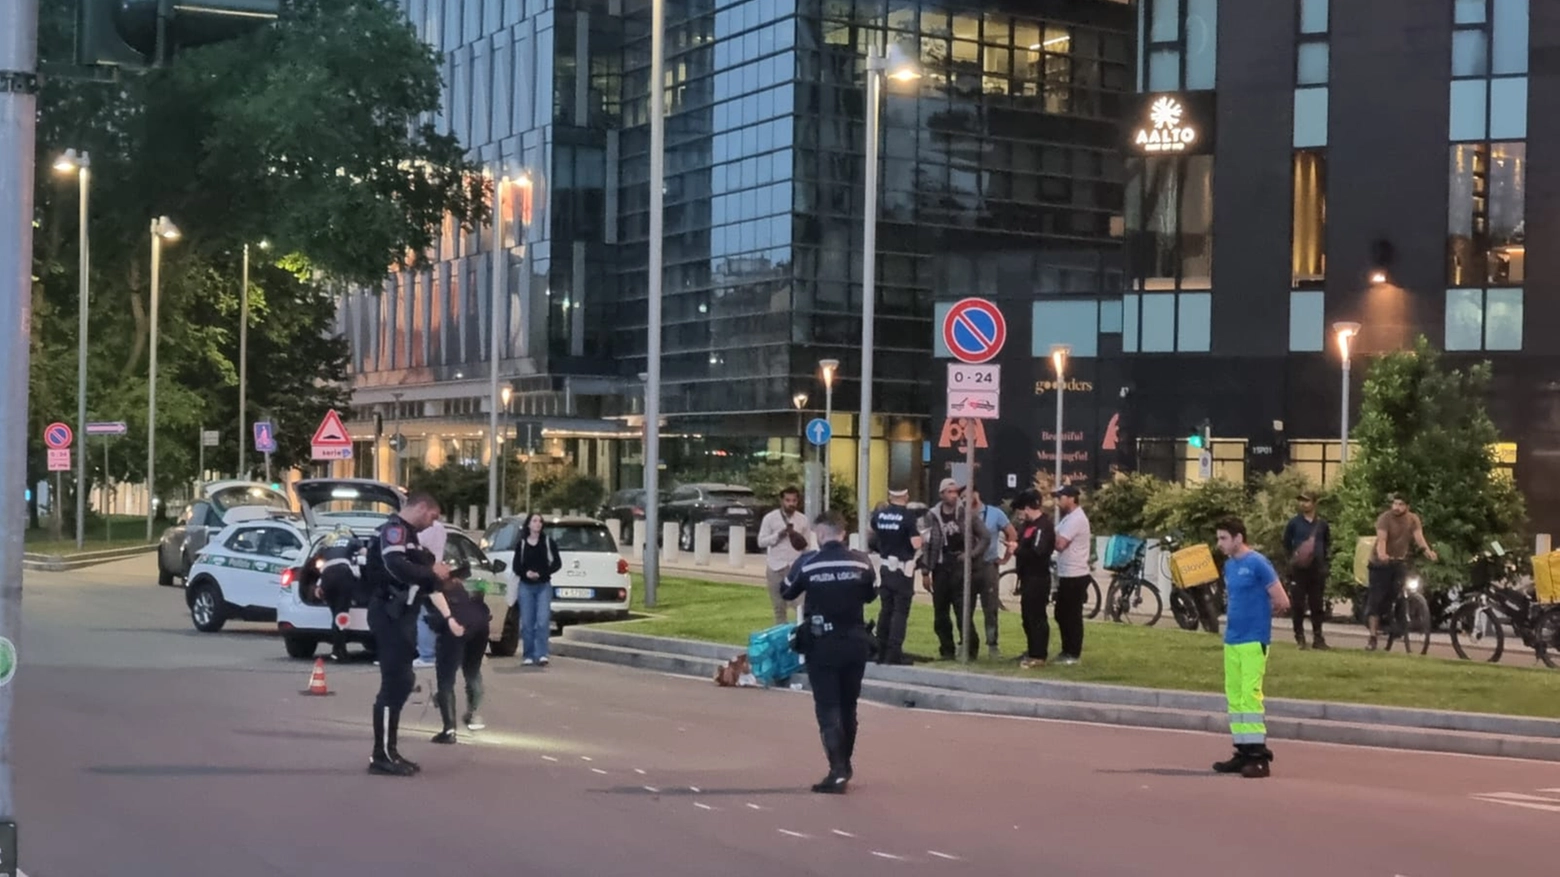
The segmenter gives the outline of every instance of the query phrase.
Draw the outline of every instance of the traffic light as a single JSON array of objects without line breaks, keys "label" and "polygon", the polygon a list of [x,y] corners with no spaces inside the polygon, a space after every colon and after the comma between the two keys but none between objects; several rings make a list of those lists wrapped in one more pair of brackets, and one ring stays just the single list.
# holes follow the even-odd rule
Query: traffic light
[{"label": "traffic light", "polygon": [[277,18],[281,0],[77,0],[76,63],[81,66],[149,67],[165,63],[178,50],[237,38]]},{"label": "traffic light", "polygon": [[1187,440],[1188,445],[1193,449],[1200,450],[1211,449],[1211,424],[1208,420],[1204,420],[1199,427],[1197,431],[1190,435]]}]

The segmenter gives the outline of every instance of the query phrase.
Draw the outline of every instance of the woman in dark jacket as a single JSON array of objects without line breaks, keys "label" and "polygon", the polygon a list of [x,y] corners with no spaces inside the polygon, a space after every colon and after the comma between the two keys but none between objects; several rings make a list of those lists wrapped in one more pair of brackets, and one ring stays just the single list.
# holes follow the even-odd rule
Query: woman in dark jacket
[{"label": "woman in dark jacket", "polygon": [[527,518],[523,536],[516,548],[512,573],[516,584],[521,618],[522,666],[549,665],[548,644],[551,623],[552,578],[563,566],[555,541],[544,532],[544,520],[540,514],[532,513]]}]

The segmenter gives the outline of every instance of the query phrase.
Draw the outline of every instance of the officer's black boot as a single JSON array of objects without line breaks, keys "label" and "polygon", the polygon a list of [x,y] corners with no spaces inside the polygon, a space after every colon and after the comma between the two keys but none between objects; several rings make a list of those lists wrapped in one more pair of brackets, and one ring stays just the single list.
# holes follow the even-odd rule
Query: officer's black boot
[{"label": "officer's black boot", "polygon": [[369,768],[370,773],[395,776],[409,776],[413,771],[394,760],[386,749],[386,733],[387,709],[377,707],[373,710],[372,722],[374,738],[374,747]]},{"label": "officer's black boot", "polygon": [[821,731],[822,742],[830,765],[830,771],[824,779],[811,787],[814,793],[827,794],[843,794],[850,777],[844,756],[844,735],[837,725]]},{"label": "officer's black boot", "polygon": [[432,742],[440,744],[453,744],[457,742],[455,727],[455,692],[446,690],[435,694],[435,701],[441,717],[443,730],[432,738]]},{"label": "officer's black boot", "polygon": [[849,780],[853,778],[853,755],[856,741],[858,725],[854,722],[849,722],[844,727],[841,753],[845,778]]},{"label": "officer's black boot", "polygon": [[401,756],[397,749],[399,725],[401,709],[398,707],[389,709],[387,724],[387,736],[386,753],[391,761],[413,773],[420,772],[420,765]]}]

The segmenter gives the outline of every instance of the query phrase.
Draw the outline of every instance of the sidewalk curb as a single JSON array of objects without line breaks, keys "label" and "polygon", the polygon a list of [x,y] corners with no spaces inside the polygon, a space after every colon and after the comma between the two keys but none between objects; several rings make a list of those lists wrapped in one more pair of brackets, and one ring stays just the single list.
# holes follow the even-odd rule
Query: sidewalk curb
[{"label": "sidewalk curb", "polygon": [[157,546],[153,544],[148,545],[66,555],[49,555],[33,553],[23,553],[23,569],[33,571],[59,572],[75,570],[100,564],[130,558],[153,551]]},{"label": "sidewalk curb", "polygon": [[[1226,703],[1221,696],[1204,693],[990,676],[932,669],[869,665],[862,695],[873,701],[906,707],[1226,734]],[[1310,701],[1274,699],[1267,701],[1269,734],[1274,738],[1560,762],[1560,720]],[[572,626],[554,648],[561,655],[675,674],[709,678],[726,661],[743,651],[742,647]]]}]

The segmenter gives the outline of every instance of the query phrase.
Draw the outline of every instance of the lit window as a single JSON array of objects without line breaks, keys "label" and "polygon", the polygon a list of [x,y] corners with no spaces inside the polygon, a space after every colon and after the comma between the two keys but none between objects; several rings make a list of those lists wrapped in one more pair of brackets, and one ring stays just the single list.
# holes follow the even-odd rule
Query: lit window
[{"label": "lit window", "polygon": [[1294,92],[1294,132],[1293,145],[1298,148],[1327,146],[1328,130],[1328,110],[1329,96],[1327,88],[1301,88]]},{"label": "lit window", "polygon": [[1071,345],[1071,357],[1094,357],[1098,355],[1099,307],[1096,301],[1062,300],[1036,301],[1032,307],[1033,326],[1032,335],[1032,354],[1037,357],[1049,356],[1054,344]]},{"label": "lit window", "polygon": [[1293,352],[1319,352],[1325,350],[1324,311],[1325,297],[1322,291],[1293,291],[1290,297],[1289,350]]}]

